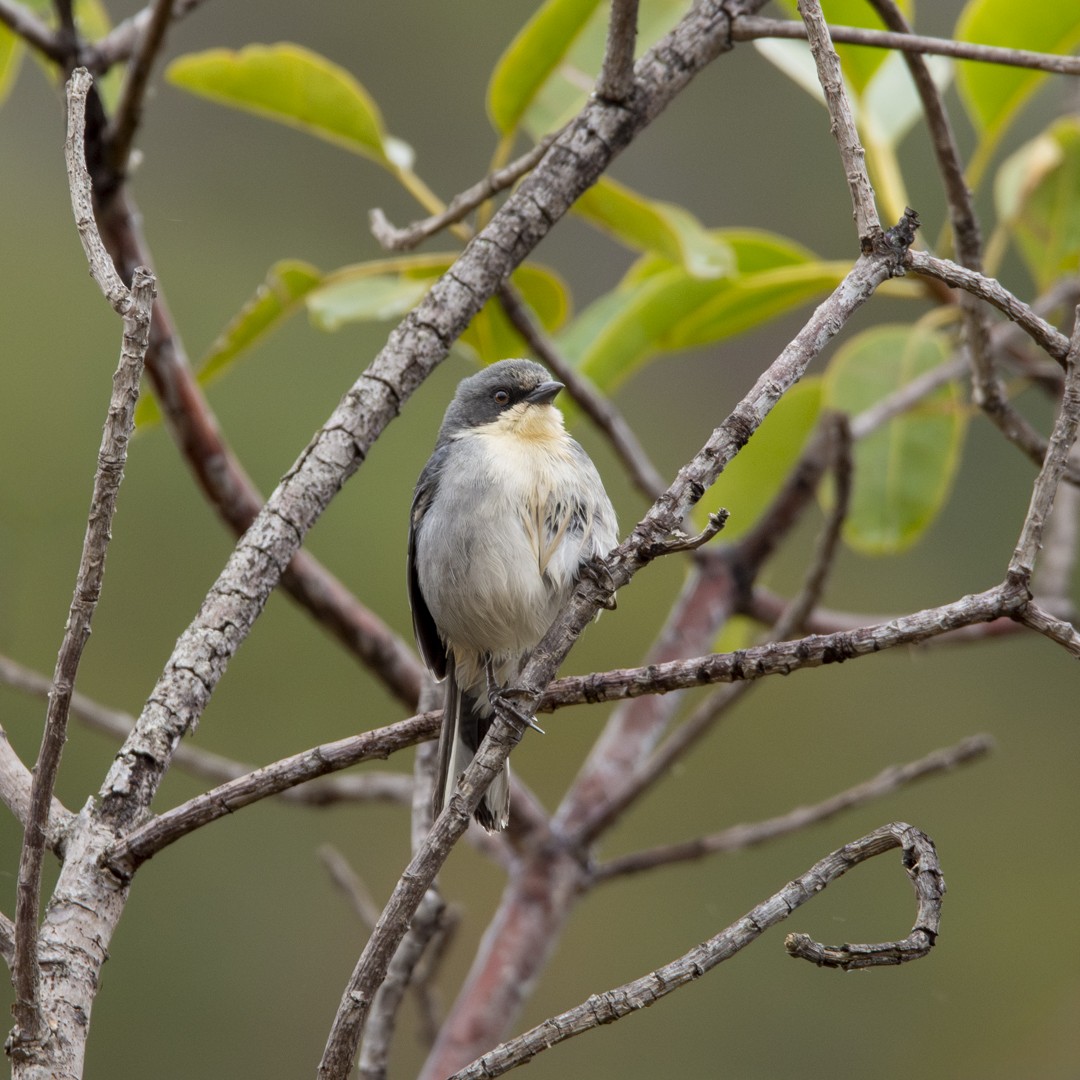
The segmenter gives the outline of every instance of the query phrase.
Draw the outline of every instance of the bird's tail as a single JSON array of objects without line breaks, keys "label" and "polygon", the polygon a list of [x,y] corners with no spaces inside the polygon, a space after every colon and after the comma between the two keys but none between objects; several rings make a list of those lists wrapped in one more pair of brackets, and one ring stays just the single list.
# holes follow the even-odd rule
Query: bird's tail
[{"label": "bird's tail", "polygon": [[[471,762],[492,721],[492,710],[485,697],[482,701],[461,689],[456,678],[456,665],[451,651],[447,665],[445,709],[439,744],[437,774],[433,794],[433,816],[437,817],[451,797],[461,776]],[[510,785],[509,764],[504,764],[502,771],[491,783],[481,800],[474,814],[476,820],[489,831],[500,831],[507,826],[509,819]]]}]

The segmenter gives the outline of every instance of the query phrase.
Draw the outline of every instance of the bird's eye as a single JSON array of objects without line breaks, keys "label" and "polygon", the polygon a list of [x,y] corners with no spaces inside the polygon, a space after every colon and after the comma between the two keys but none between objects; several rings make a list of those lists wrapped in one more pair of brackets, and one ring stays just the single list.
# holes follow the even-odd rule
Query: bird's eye
[{"label": "bird's eye", "polygon": [[494,391],[492,396],[495,403],[500,406],[504,406],[509,403],[511,395],[507,389],[503,388],[499,388]]}]

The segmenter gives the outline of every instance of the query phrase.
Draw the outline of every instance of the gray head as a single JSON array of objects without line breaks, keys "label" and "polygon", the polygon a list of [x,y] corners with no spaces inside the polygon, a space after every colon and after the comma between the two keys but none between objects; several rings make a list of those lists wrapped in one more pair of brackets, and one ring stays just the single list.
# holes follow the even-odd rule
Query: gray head
[{"label": "gray head", "polygon": [[[548,406],[563,387],[562,383],[552,380],[547,370],[539,364],[525,359],[511,359],[498,362],[461,381],[445,415],[439,435],[441,441],[462,430],[489,425],[500,419],[520,416],[535,406]],[[561,428],[561,415],[555,410],[548,410],[558,416],[558,423]]]}]

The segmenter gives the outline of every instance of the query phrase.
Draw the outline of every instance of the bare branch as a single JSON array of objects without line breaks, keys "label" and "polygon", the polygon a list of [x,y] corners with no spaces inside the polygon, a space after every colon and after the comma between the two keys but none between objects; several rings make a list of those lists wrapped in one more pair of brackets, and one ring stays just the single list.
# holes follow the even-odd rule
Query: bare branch
[{"label": "bare branch", "polygon": [[611,13],[602,67],[596,86],[596,96],[614,103],[623,103],[631,97],[634,87],[634,49],[637,32],[638,0],[611,0]]},{"label": "bare branch", "polygon": [[1061,645],[1076,658],[1080,660],[1080,631],[1069,622],[1055,617],[1032,601],[1022,606],[1014,616],[1018,621]]},{"label": "bare branch", "polygon": [[[312,806],[327,806],[337,802],[378,801],[407,802],[411,795],[412,781],[404,774],[367,772],[361,775],[327,777],[277,792],[275,798],[294,804]],[[257,766],[221,755],[207,749],[185,743],[176,748],[173,764],[195,776],[221,783],[249,775]],[[76,691],[71,697],[69,714],[90,728],[123,742],[131,733],[136,722],[131,715],[105,706]],[[0,683],[47,700],[52,685],[50,679],[0,654]]]},{"label": "bare branch", "polygon": [[34,771],[19,868],[13,977],[16,993],[13,1045],[39,1041],[42,1031],[38,953],[38,925],[43,857],[55,783],[66,736],[70,701],[78,668],[101,591],[105,561],[119,488],[122,480],[146,350],[154,290],[154,276],[144,268],[137,270],[130,292],[122,285],[97,233],[83,144],[86,96],[92,81],[86,69],[77,69],[68,84],[68,132],[65,145],[73,210],[91,271],[106,298],[124,320],[123,342],[98,456],[88,520],[72,603],[56,664],[41,744]]},{"label": "bare branch", "polygon": [[81,243],[90,266],[91,274],[108,301],[118,314],[125,315],[132,302],[130,294],[102,241],[94,213],[92,184],[86,164],[85,139],[86,102],[93,80],[86,68],[79,68],[73,72],[68,84],[68,125],[65,146],[65,154],[72,207]]},{"label": "bare branch", "polygon": [[1029,589],[1037,553],[1041,546],[1043,530],[1053,508],[1055,495],[1064,473],[1080,424],[1080,306],[1075,313],[1074,327],[1066,360],[1066,375],[1063,395],[1057,418],[1051,435],[1045,460],[1034,485],[1029,507],[1020,536],[1009,565],[1009,579]]},{"label": "bare branch", "polygon": [[507,283],[500,291],[499,298],[507,316],[535,354],[567,388],[570,395],[604,436],[618,457],[632,482],[652,502],[666,489],[666,483],[651,461],[630,426],[608,398],[601,394],[559,351],[551,340],[540,328],[520,294],[511,284]]},{"label": "bare branch", "polygon": [[15,929],[14,922],[6,915],[0,912],[0,955],[10,970],[13,964],[15,951]]},{"label": "bare branch", "polygon": [[490,174],[452,199],[444,211],[403,228],[395,228],[381,209],[375,208],[370,213],[370,228],[379,245],[387,250],[409,250],[444,229],[459,222],[474,209],[501,191],[510,186],[536,166],[558,136],[558,133],[544,137],[530,150],[515,161]]},{"label": "bare branch", "polygon": [[[151,2],[140,11],[117,24],[100,40],[83,48],[81,55],[82,61],[87,68],[99,75],[107,71],[113,66],[130,58],[144,39],[148,26],[156,14],[157,8],[155,3]],[[200,6],[206,0],[175,0],[172,6],[172,21],[178,21]]]},{"label": "bare branch", "polygon": [[941,905],[946,888],[933,842],[922,832],[903,823],[895,823],[836,853],[844,870],[895,846],[903,846],[903,865],[916,892],[917,914],[911,933],[902,941],[868,944],[821,945],[804,934],[791,934],[785,941],[785,947],[791,956],[808,960],[820,966],[834,967],[847,971],[900,964],[925,957],[935,944],[939,933]]},{"label": "bare branch", "polygon": [[358,919],[369,932],[373,930],[378,920],[380,910],[363,882],[342,853],[333,845],[326,843],[321,846],[318,853],[333,882],[346,897]]},{"label": "bare branch", "polygon": [[392,1039],[396,1026],[399,1009],[424,953],[440,932],[446,905],[437,891],[433,888],[426,892],[412,919],[410,928],[396,952],[376,993],[365,1030],[358,1068],[359,1076],[364,1080],[385,1080]]},{"label": "bare branch", "polygon": [[[33,776],[11,745],[6,732],[0,726],[0,800],[25,828],[30,816],[30,799]],[[54,795],[51,801],[46,829],[45,846],[59,855],[62,851],[67,832],[74,816]]]},{"label": "bare branch", "polygon": [[918,904],[915,927],[905,942],[871,946],[847,946],[851,950],[866,950],[845,960],[849,966],[868,966],[872,959],[882,964],[884,954],[872,950],[892,949],[900,961],[925,956],[937,938],[944,885],[934,846],[927,836],[906,823],[893,823],[833,852],[719,934],[654,972],[604,993],[591,995],[586,1001],[494,1049],[454,1075],[449,1080],[489,1080],[533,1059],[536,1055],[561,1042],[599,1026],[620,1019],[654,1003],[731,958],[855,866],[896,847],[903,847],[903,867],[915,886]]},{"label": "bare branch", "polygon": [[[1065,75],[1080,75],[1080,57],[1049,54],[918,35],[830,24],[829,29],[833,41],[888,49],[902,52],[949,56],[954,58],[1008,66],[1027,68]],[[741,14],[733,21],[732,39],[741,42],[764,38],[807,39],[806,27],[800,22],[780,20]]]},{"label": "bare branch", "polygon": [[1017,602],[1012,593],[1000,586],[944,605],[893,618],[888,622],[825,635],[811,635],[792,641],[767,643],[731,653],[715,654],[667,663],[564,678],[551,686],[544,698],[542,708],[556,708],[573,701],[602,702],[651,693],[665,693],[713,683],[746,681],[844,661],[899,646],[915,644],[969,625],[1005,616],[1012,617]]},{"label": "bare branch", "polygon": [[989,735],[976,735],[953,746],[936,750],[922,758],[901,766],[890,766],[875,776],[812,806],[800,806],[782,815],[750,824],[739,824],[714,834],[686,842],[662,846],[613,859],[596,867],[592,879],[598,884],[626,875],[718,854],[730,854],[815,825],[846,811],[890,794],[917,781],[979,760],[994,748],[994,741]]},{"label": "bare branch", "polygon": [[243,807],[317,777],[372,759],[380,759],[422,740],[434,738],[438,733],[441,713],[425,713],[398,723],[313,748],[258,769],[196,797],[134,829],[113,845],[104,857],[105,863],[121,877],[129,877],[145,861],[185,835]]},{"label": "bare branch", "polygon": [[909,250],[905,259],[907,268],[917,273],[936,278],[954,287],[967,291],[994,306],[1028,334],[1036,344],[1063,367],[1069,350],[1069,339],[1042,318],[994,279],[960,266],[953,262],[936,258],[921,251]]},{"label": "bare branch", "polygon": [[845,92],[839,62],[818,0],[798,0],[798,9],[806,28],[808,41],[817,66],[819,79],[831,120],[831,130],[837,141],[853,205],[853,214],[862,251],[868,253],[882,232],[875,203],[874,191],[865,166],[865,155]]},{"label": "bare branch", "polygon": [[140,35],[137,49],[128,65],[119,101],[105,133],[105,144],[112,169],[118,174],[126,173],[133,139],[141,121],[144,100],[152,66],[164,42],[165,33],[172,18],[174,0],[153,0],[145,30]]},{"label": "bare branch", "polygon": [[65,56],[65,51],[56,34],[29,8],[16,0],[0,0],[0,22],[7,26],[15,35],[37,50],[44,56],[57,63],[63,63]]}]

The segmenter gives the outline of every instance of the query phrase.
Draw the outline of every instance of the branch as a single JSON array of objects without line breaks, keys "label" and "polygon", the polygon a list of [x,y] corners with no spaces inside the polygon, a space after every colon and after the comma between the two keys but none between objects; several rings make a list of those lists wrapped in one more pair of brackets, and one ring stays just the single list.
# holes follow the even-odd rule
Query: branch
[{"label": "branch", "polygon": [[[368,773],[362,775],[329,777],[277,792],[276,797],[284,801],[306,806],[326,806],[338,802],[379,800],[397,802],[408,801],[412,781],[400,773]],[[174,764],[195,776],[221,783],[243,777],[254,771],[258,766],[230,758],[206,749],[185,743],[180,745],[174,753]],[[136,722],[129,714],[109,708],[76,691],[71,697],[69,714],[92,729],[123,741],[131,734]],[[47,700],[52,685],[50,679],[0,654],[0,683]]]},{"label": "branch", "polygon": [[103,247],[94,222],[83,144],[86,96],[92,81],[86,69],[77,69],[68,84],[68,131],[65,145],[73,211],[93,277],[124,322],[123,342],[99,452],[85,537],[71,606],[56,664],[41,745],[34,770],[19,869],[13,978],[16,993],[13,1045],[40,1040],[45,1022],[41,1014],[38,951],[38,924],[44,848],[55,783],[66,736],[70,701],[78,668],[101,590],[106,556],[119,487],[122,480],[146,350],[154,290],[154,276],[144,268],[137,270],[130,292],[122,284]]},{"label": "branch", "polygon": [[1066,360],[1066,375],[1062,400],[1049,442],[1049,446],[1043,466],[1035,482],[1028,510],[1022,530],[1009,565],[1009,580],[1029,590],[1037,553],[1041,546],[1045,524],[1053,508],[1055,495],[1064,474],[1069,455],[1075,442],[1080,418],[1080,306],[1075,313],[1074,327]]},{"label": "branch", "polygon": [[825,635],[814,634],[791,641],[766,643],[730,653],[715,654],[660,664],[564,678],[550,688],[542,703],[548,710],[579,701],[594,703],[713,684],[749,680],[845,661],[899,646],[915,644],[969,625],[1004,617],[1013,617],[1017,602],[1012,592],[1001,586],[947,604],[894,618],[888,622]]},{"label": "branch", "polygon": [[638,0],[611,0],[611,12],[603,61],[595,92],[599,98],[617,104],[625,103],[632,95],[634,88],[634,49],[637,32]]},{"label": "branch", "polygon": [[367,931],[373,930],[377,922],[380,910],[361,879],[340,851],[327,842],[319,848],[318,854],[333,882],[349,901],[354,912]]},{"label": "branch", "polygon": [[954,746],[937,750],[920,759],[901,766],[890,766],[875,776],[815,805],[798,807],[785,814],[751,824],[739,824],[717,833],[681,843],[662,846],[613,859],[596,867],[592,879],[596,884],[606,883],[615,878],[701,858],[715,854],[731,854],[801,830],[888,795],[912,783],[981,759],[994,748],[993,739],[987,735],[976,735]]},{"label": "branch", "polygon": [[865,152],[861,144],[845,90],[839,62],[818,0],[798,0],[798,9],[806,28],[807,37],[818,71],[818,76],[831,120],[831,130],[837,141],[853,205],[853,214],[863,253],[869,252],[882,233],[874,198],[874,191],[865,166]]},{"label": "branch", "polygon": [[174,0],[153,0],[145,30],[140,34],[136,50],[128,65],[119,101],[106,130],[104,138],[108,159],[114,172],[119,176],[126,174],[133,139],[141,121],[144,100],[152,66],[164,42],[164,37],[173,13]]},{"label": "branch", "polygon": [[[12,746],[5,731],[0,726],[0,800],[25,828],[30,819],[31,793],[33,774],[22,761]],[[54,796],[51,801],[46,828],[45,846],[58,854],[62,853],[68,831],[74,818],[73,814]]]},{"label": "branch", "polygon": [[630,426],[608,398],[598,392],[589,380],[581,374],[575,366],[566,360],[539,326],[519,292],[508,282],[499,292],[499,299],[510,321],[535,354],[567,388],[571,396],[607,440],[635,486],[652,502],[667,488],[664,479],[653,464]]},{"label": "branch", "polygon": [[263,767],[197,796],[133,829],[114,844],[103,856],[104,863],[121,878],[128,879],[141,864],[177,840],[203,826],[243,807],[307,781],[368,760],[384,758],[397,751],[438,735],[441,713],[424,713],[401,722],[313,748]]},{"label": "branch", "polygon": [[0,0],[0,22],[7,26],[13,33],[50,60],[59,64],[64,62],[67,53],[56,34],[32,10],[16,0]]},{"label": "branch", "polygon": [[[836,42],[882,48],[901,52],[940,55],[966,60],[1039,70],[1066,75],[1080,75],[1080,58],[910,34],[829,24],[831,39]],[[806,27],[800,22],[779,20],[741,14],[733,21],[732,39],[737,42],[766,38],[807,39]]]},{"label": "branch", "polygon": [[371,210],[369,217],[371,232],[384,250],[409,250],[444,229],[459,222],[474,209],[514,183],[537,165],[558,136],[554,134],[542,139],[530,150],[515,161],[490,174],[452,199],[444,211],[403,228],[395,228],[380,208]]},{"label": "branch", "polygon": [[1069,339],[1042,318],[994,279],[960,266],[953,262],[936,258],[921,251],[909,250],[905,258],[905,265],[910,270],[945,282],[953,287],[963,289],[992,305],[1027,333],[1036,344],[1063,367],[1069,350]]},{"label": "branch", "polygon": [[[896,847],[903,848],[902,866],[915,887],[918,904],[915,926],[906,941],[876,945],[844,946],[838,962],[850,967],[885,963],[885,954],[898,957],[890,962],[920,958],[928,953],[938,934],[941,902],[945,887],[933,843],[924,833],[906,823],[892,823],[838,849],[720,933],[674,961],[645,976],[604,993],[591,995],[586,1001],[487,1053],[464,1069],[455,1073],[449,1080],[489,1080],[533,1059],[540,1053],[565,1040],[649,1006],[731,958],[855,866]],[[787,949],[803,948],[803,935],[792,935]]]}]

